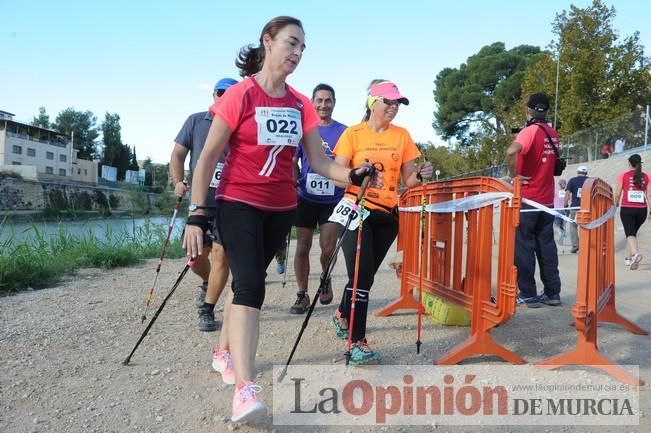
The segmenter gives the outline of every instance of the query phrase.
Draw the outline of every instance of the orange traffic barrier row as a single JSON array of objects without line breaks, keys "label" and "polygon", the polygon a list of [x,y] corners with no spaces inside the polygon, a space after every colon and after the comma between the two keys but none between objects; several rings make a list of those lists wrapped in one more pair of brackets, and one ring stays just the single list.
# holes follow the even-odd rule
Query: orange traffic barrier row
[{"label": "orange traffic barrier row", "polygon": [[[428,212],[426,216],[425,251],[420,251],[420,233],[421,215],[417,212],[400,211],[400,226],[398,238],[398,249],[403,251],[400,295],[397,300],[375,313],[379,316],[387,316],[399,310],[422,308],[414,298],[414,289],[422,285],[423,290],[466,309],[471,314],[470,337],[446,353],[434,363],[441,364],[455,364],[467,358],[483,355],[494,355],[513,363],[524,363],[524,359],[495,341],[490,333],[492,329],[507,322],[515,313],[517,285],[517,272],[514,264],[515,230],[519,222],[520,201],[520,187],[518,182],[514,188],[499,179],[484,177],[462,179],[431,183],[405,191],[401,196],[400,205],[401,209],[420,206],[424,195],[427,206],[484,193],[508,193],[508,197],[494,205],[458,212]],[[493,284],[493,235],[496,214],[499,218],[496,277]]]},{"label": "orange traffic barrier row", "polygon": [[[537,364],[541,368],[555,368],[564,365],[589,365],[598,367],[622,382],[635,385],[641,385],[645,383],[619,366],[607,356],[599,351],[597,341],[598,322],[607,322],[620,325],[635,334],[648,335],[648,332],[627,319],[616,311],[615,300],[614,219],[610,218],[602,225],[589,229],[579,226],[579,247],[578,268],[576,299],[572,309],[577,335],[577,346],[572,350],[547,359]],[[609,211],[613,205],[613,193],[611,188],[603,179],[591,178],[586,181],[581,190],[581,211],[577,213],[577,223],[582,224],[591,223]]]}]

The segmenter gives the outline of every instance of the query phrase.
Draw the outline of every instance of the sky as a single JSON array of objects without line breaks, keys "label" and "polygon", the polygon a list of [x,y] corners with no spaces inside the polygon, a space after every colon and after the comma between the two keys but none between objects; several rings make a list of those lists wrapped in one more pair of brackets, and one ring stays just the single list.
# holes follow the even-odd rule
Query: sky
[{"label": "sky", "polygon": [[[240,78],[233,62],[241,46],[258,43],[262,26],[276,15],[292,15],[302,20],[306,35],[306,50],[297,69],[286,82],[309,97],[315,85],[322,82],[334,86],[337,101],[333,117],[348,126],[361,121],[368,83],[377,77],[394,81],[411,103],[401,107],[394,123],[407,129],[416,142],[444,144],[432,128],[435,106],[433,93],[435,76],[446,67],[457,68],[485,45],[503,41],[508,49],[524,44],[546,48],[554,39],[551,25],[556,15],[574,5],[583,8],[592,4],[588,0],[531,2],[513,1],[436,1],[332,0],[324,2],[272,0],[256,1],[146,0],[80,1],[0,0],[0,109],[16,114],[15,120],[29,123],[43,105],[52,120],[66,107],[93,111],[100,124],[107,112],[120,114],[123,142],[135,146],[139,160],[150,156],[154,162],[167,163],[177,134],[188,115],[208,108],[214,83],[222,77]],[[619,1],[614,3],[617,14],[612,25],[622,39],[638,31],[647,56],[651,51],[651,29],[647,26],[651,11],[651,2]]]}]

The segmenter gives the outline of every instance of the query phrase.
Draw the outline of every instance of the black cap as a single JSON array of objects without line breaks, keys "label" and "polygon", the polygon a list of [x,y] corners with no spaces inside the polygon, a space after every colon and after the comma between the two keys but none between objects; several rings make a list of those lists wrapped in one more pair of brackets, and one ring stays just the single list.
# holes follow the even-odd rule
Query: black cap
[{"label": "black cap", "polygon": [[542,113],[548,111],[550,107],[550,103],[549,98],[546,94],[542,93],[535,93],[530,96],[527,103],[527,107],[537,112]]}]

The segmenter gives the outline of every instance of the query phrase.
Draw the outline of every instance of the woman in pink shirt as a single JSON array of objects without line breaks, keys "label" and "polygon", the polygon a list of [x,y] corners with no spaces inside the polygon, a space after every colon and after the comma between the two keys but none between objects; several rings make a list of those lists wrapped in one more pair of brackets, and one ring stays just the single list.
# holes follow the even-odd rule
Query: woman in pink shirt
[{"label": "woman in pink shirt", "polygon": [[620,206],[620,217],[626,234],[627,240],[625,263],[632,270],[638,269],[642,256],[638,251],[638,247],[636,235],[639,229],[649,215],[648,210],[651,191],[648,186],[651,178],[647,173],[642,171],[642,163],[640,154],[633,154],[628,158],[629,170],[620,174],[617,179],[615,198],[616,205]]},{"label": "woman in pink shirt", "polygon": [[[361,184],[361,179],[367,172],[368,166],[351,170],[336,163],[324,155],[318,130],[319,119],[310,99],[296,91],[286,83],[286,79],[298,66],[305,48],[305,36],[300,20],[282,15],[269,21],[262,30],[258,47],[251,45],[241,49],[236,64],[245,79],[230,88],[210,109],[214,116],[205,144],[193,176],[192,197],[205,198],[213,169],[228,142],[229,150],[216,194],[218,206],[215,230],[219,233],[232,273],[232,290],[228,292],[219,344],[214,350],[212,367],[221,373],[223,382],[236,385],[232,406],[232,422],[243,421],[266,411],[266,405],[257,397],[262,388],[253,382],[260,323],[260,310],[265,296],[265,270],[290,229],[297,203],[292,160],[299,141],[303,139],[303,148],[314,171],[337,182]],[[203,203],[191,203],[183,244],[190,257],[196,257],[202,250],[203,233],[209,228],[202,209]]]}]

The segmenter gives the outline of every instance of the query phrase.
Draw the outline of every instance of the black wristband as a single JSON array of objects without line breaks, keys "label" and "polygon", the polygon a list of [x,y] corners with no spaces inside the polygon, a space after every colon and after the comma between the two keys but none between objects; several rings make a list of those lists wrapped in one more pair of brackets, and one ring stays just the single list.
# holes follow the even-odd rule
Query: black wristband
[{"label": "black wristband", "polygon": [[205,215],[189,215],[186,221],[186,225],[191,225],[196,226],[200,228],[204,234],[209,231],[210,225],[208,219]]},{"label": "black wristband", "polygon": [[356,174],[359,167],[351,170],[349,176],[351,183],[356,186],[361,186],[363,179],[368,176],[373,176],[375,173],[375,168],[373,166],[367,167],[366,166],[366,170],[360,174]]}]

